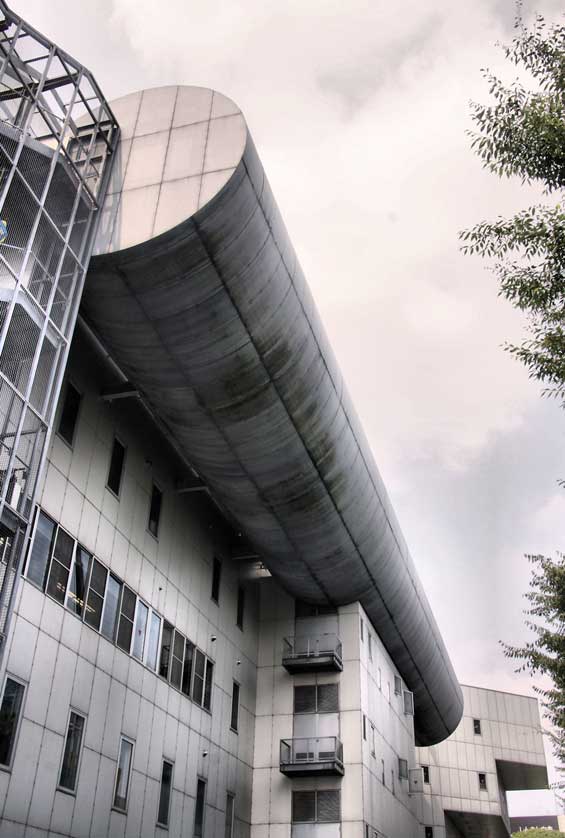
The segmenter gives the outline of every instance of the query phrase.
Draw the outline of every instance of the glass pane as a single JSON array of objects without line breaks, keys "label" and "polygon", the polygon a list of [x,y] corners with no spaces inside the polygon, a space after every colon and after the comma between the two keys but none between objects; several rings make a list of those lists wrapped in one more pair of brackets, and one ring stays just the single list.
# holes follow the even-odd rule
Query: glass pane
[{"label": "glass pane", "polygon": [[108,488],[112,490],[117,495],[119,495],[125,456],[125,447],[116,439],[114,439],[107,483]]},{"label": "glass pane", "polygon": [[184,637],[179,632],[175,630],[174,641],[173,653],[181,662],[183,659],[185,641]]},{"label": "glass pane", "polygon": [[157,666],[157,661],[159,646],[159,637],[161,625],[161,620],[153,611],[151,614],[148,639],[147,648],[146,664],[153,670],[155,670]]},{"label": "glass pane", "polygon": [[309,822],[315,822],[315,791],[294,791],[292,794],[292,823]]},{"label": "glass pane", "polygon": [[226,799],[226,812],[225,823],[224,838],[232,838],[233,832],[234,801],[234,796],[228,793]]},{"label": "glass pane", "polygon": [[143,653],[148,613],[148,609],[145,604],[138,600],[137,612],[136,617],[132,655],[141,660],[143,657]]},{"label": "glass pane", "polygon": [[46,592],[62,604],[64,604],[66,594],[66,590],[69,574],[69,570],[53,558],[51,565]]},{"label": "glass pane", "polygon": [[38,585],[43,587],[55,529],[55,523],[40,511],[37,523],[33,545],[30,556],[27,569],[27,577]]},{"label": "glass pane", "polygon": [[53,554],[58,560],[62,564],[68,569],[70,569],[75,541],[65,532],[59,528],[58,530]]},{"label": "glass pane", "polygon": [[193,699],[197,704],[202,704],[203,693],[204,689],[204,681],[205,657],[200,650],[196,649],[195,654],[195,671],[193,689]]},{"label": "glass pane", "polygon": [[83,613],[86,588],[91,558],[91,554],[86,551],[83,547],[77,545],[75,560],[70,581],[67,599],[67,607],[79,616]]},{"label": "glass pane", "polygon": [[97,630],[99,629],[102,614],[103,598],[96,593],[91,589],[88,594],[85,611],[84,619],[89,625]]},{"label": "glass pane", "polygon": [[131,640],[133,632],[133,622],[127,618],[123,613],[120,618],[117,637],[117,645],[129,654],[131,646]]},{"label": "glass pane", "polygon": [[136,599],[136,595],[128,588],[124,585],[121,609],[121,613],[125,615],[129,620],[133,622],[135,613]]},{"label": "glass pane", "polygon": [[84,727],[84,718],[71,711],[61,772],[59,781],[59,785],[70,790],[75,790],[82,739]]},{"label": "glass pane", "polygon": [[103,597],[105,591],[107,572],[106,568],[95,559],[93,565],[90,583],[90,589],[95,591],[99,596]]},{"label": "glass pane", "polygon": [[153,484],[150,507],[148,527],[149,530],[156,538],[158,534],[162,497],[161,491]]},{"label": "glass pane", "polygon": [[205,781],[199,779],[197,783],[197,790],[195,812],[194,837],[197,838],[201,838],[203,831],[204,813],[205,791],[206,785]]},{"label": "glass pane", "polygon": [[102,634],[112,641],[114,640],[116,624],[120,599],[121,587],[121,583],[113,577],[109,576],[106,589],[103,619],[101,629]]},{"label": "glass pane", "polygon": [[185,653],[182,676],[182,682],[181,689],[186,695],[190,695],[190,691],[192,672],[193,657],[194,651],[194,646],[191,642],[187,640],[185,646]]},{"label": "glass pane", "polygon": [[22,703],[24,691],[24,686],[7,677],[2,702],[0,709],[0,764],[9,766],[11,762],[17,729],[18,721]]},{"label": "glass pane", "polygon": [[182,663],[177,658],[173,656],[171,662],[170,681],[172,685],[180,689],[182,676]]},{"label": "glass pane", "polygon": [[232,700],[231,715],[231,727],[234,731],[238,731],[238,723],[239,701],[239,685],[235,681],[233,684]]},{"label": "glass pane", "polygon": [[203,706],[208,710],[210,710],[211,704],[212,682],[213,674],[213,663],[209,660],[207,660],[206,675]]},{"label": "glass pane", "polygon": [[81,397],[76,389],[72,384],[68,383],[60,418],[58,431],[61,437],[70,445],[72,446],[79,409]]},{"label": "glass pane", "polygon": [[133,744],[122,738],[121,743],[118,764],[114,800],[114,807],[125,810],[127,806],[127,801]]},{"label": "glass pane", "polygon": [[158,823],[164,825],[168,825],[169,813],[169,808],[172,774],[173,767],[171,763],[163,761],[158,814]]},{"label": "glass pane", "polygon": [[172,634],[173,628],[169,623],[165,622],[163,627],[161,643],[161,650],[159,668],[159,673],[163,678],[168,678]]}]

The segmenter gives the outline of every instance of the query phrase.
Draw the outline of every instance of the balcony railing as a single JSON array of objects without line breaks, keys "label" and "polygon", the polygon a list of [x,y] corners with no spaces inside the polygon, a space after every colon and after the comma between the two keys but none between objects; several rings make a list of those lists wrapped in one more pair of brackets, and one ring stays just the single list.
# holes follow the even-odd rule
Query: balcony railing
[{"label": "balcony railing", "polygon": [[326,634],[297,636],[284,638],[283,647],[282,663],[289,673],[294,674],[303,672],[324,671],[339,671],[343,670],[342,655],[342,644],[337,634]]},{"label": "balcony railing", "polygon": [[343,757],[343,745],[338,737],[320,737],[318,738],[306,738],[284,739],[280,741],[280,771],[289,776],[322,776],[329,775],[340,776],[344,774]]}]

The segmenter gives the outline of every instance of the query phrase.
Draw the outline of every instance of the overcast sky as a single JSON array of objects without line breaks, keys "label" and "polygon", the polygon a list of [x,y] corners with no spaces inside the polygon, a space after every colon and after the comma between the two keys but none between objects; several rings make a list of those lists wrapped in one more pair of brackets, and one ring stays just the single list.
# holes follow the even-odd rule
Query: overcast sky
[{"label": "overcast sky", "polygon": [[[555,404],[541,399],[539,385],[501,348],[505,340],[520,340],[524,324],[507,302],[498,298],[495,280],[479,260],[463,256],[458,249],[457,231],[482,219],[511,213],[538,197],[516,183],[502,182],[484,172],[469,146],[469,99],[486,100],[487,90],[479,68],[505,69],[498,42],[512,39],[513,0],[427,0],[275,0],[100,0],[76,3],[70,15],[68,0],[17,0],[17,11],[89,67],[110,99],[140,88],[172,83],[210,86],[232,97],[243,110],[288,227],[461,681],[528,694],[532,684],[503,657],[498,640],[520,643],[526,638],[521,611],[530,570],[522,554],[564,550],[565,493],[555,482],[565,475],[565,415]],[[515,813],[551,810],[551,795],[535,793],[514,803]],[[536,10],[557,21],[562,0],[524,0],[527,15]]]}]

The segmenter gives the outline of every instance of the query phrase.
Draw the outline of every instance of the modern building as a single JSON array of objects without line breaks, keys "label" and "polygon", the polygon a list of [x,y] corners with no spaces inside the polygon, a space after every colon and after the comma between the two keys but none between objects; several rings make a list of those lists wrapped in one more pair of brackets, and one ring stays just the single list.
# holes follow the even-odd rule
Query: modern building
[{"label": "modern building", "polygon": [[89,72],[0,3],[0,153],[0,260],[3,312],[0,331],[1,487],[0,836],[190,836],[196,838],[397,838],[507,835],[505,789],[546,786],[547,778],[536,702],[459,684],[322,326],[242,114],[226,96],[204,88],[170,87],[136,92],[108,105]]}]

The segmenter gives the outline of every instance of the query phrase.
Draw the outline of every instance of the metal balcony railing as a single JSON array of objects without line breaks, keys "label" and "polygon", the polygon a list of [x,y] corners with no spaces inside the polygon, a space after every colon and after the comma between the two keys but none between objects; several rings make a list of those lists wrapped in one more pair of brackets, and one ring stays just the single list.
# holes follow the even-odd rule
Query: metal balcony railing
[{"label": "metal balcony railing", "polygon": [[327,634],[286,637],[283,641],[282,665],[292,674],[308,671],[339,671],[343,670],[342,655],[342,644],[337,634],[327,633]]},{"label": "metal balcony railing", "polygon": [[344,771],[343,760],[343,747],[341,741],[338,737],[313,737],[305,738],[282,739],[280,743],[280,769],[282,773],[293,776],[320,775],[343,775]]}]

